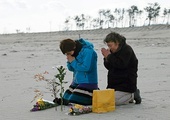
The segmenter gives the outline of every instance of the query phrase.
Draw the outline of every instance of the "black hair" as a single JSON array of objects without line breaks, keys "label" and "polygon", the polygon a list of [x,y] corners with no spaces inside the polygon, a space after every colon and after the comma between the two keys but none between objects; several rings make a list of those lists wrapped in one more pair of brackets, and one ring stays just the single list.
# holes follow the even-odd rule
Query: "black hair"
[{"label": "black hair", "polygon": [[117,43],[117,41],[120,45],[124,43],[125,43],[126,39],[125,37],[115,32],[110,32],[112,33],[109,33],[106,37],[103,42],[105,43],[112,42]]},{"label": "black hair", "polygon": [[74,40],[70,39],[65,39],[61,41],[60,44],[60,49],[62,52],[64,54],[71,51],[75,50],[76,46],[76,42]]}]

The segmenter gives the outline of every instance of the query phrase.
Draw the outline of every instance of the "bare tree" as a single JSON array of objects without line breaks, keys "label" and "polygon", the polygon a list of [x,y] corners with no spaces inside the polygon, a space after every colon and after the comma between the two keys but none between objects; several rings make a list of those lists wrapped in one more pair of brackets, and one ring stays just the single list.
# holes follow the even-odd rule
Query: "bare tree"
[{"label": "bare tree", "polygon": [[104,17],[103,21],[106,25],[107,23],[107,28],[111,27],[110,26],[110,23],[114,23],[114,19],[115,19],[113,15],[111,14],[111,10],[107,9],[108,10],[104,10],[103,9],[102,14]]},{"label": "bare tree", "polygon": [[103,24],[105,21],[106,14],[107,10],[101,9],[103,10],[99,10],[98,15],[99,13],[99,20],[100,28],[103,28]]},{"label": "bare tree", "polygon": [[99,18],[94,18],[91,22],[94,29],[99,28],[101,28],[101,23],[104,23],[102,22],[104,21]]},{"label": "bare tree", "polygon": [[114,27],[117,27],[119,21],[120,9],[116,8],[114,11],[115,15],[115,20],[116,26]]},{"label": "bare tree", "polygon": [[170,14],[170,9],[168,9],[164,8],[164,10],[163,14],[166,19],[167,17],[167,24],[166,22],[167,26],[169,24]]},{"label": "bare tree", "polygon": [[81,22],[81,20],[78,15],[74,17],[74,19],[76,23],[76,27],[79,28],[80,25],[79,25]]},{"label": "bare tree", "polygon": [[71,25],[70,21],[71,23],[71,17],[70,16],[67,18],[66,19],[64,22],[65,24],[65,28],[64,28],[67,32],[70,28],[70,23]]},{"label": "bare tree", "polygon": [[16,33],[20,33],[20,30],[18,29],[16,29]]},{"label": "bare tree", "polygon": [[78,16],[75,16],[74,20],[75,20],[77,28],[82,28],[80,29],[84,30],[85,24],[86,19],[84,14],[79,15],[81,16],[76,15]]},{"label": "bare tree", "polygon": [[138,7],[134,5],[132,5],[130,9],[127,10],[129,17],[129,27],[131,27],[135,26],[135,18],[136,16],[134,15],[138,13]]},{"label": "bare tree", "polygon": [[30,29],[31,31],[30,27],[27,27],[26,30],[27,33],[30,33]]},{"label": "bare tree", "polygon": [[[147,15],[147,16],[144,23],[147,22],[149,22],[146,24],[150,25],[152,20],[153,22],[155,19],[155,23],[158,21],[156,21],[159,16],[159,13],[161,8],[158,3],[147,3],[150,4],[143,9],[145,10],[139,10],[137,6],[134,5],[130,6],[130,8],[126,10],[123,7],[122,9],[116,8],[111,12],[113,10],[109,9],[101,9],[98,11],[98,15],[100,15],[96,18],[92,18],[91,16],[85,16],[84,14],[78,15],[77,15],[74,17],[69,20],[70,19],[66,19],[65,23],[66,25],[67,31],[69,28],[67,24],[70,22],[71,19],[74,21],[75,21],[77,29],[82,29],[82,30],[90,28],[100,28],[107,27],[107,28],[111,26],[114,27],[120,26],[123,27],[129,25],[129,27],[138,26],[136,25],[141,25],[143,13],[145,12]],[[167,24],[169,24],[170,14],[170,9],[164,9],[164,14],[163,12],[164,18],[164,22],[166,18],[167,20]]]},{"label": "bare tree", "polygon": [[149,24],[147,25],[150,25],[151,20],[154,19],[156,20],[156,17],[160,15],[159,14],[161,8],[158,3],[150,3],[148,4],[150,5],[143,9],[147,12],[148,12],[147,18],[149,19]]},{"label": "bare tree", "polygon": [[86,16],[85,17],[85,24],[87,29],[89,29],[90,28],[91,30],[91,21],[92,17],[88,15]]},{"label": "bare tree", "polygon": [[115,17],[111,14],[109,15],[108,16],[108,20],[107,18],[106,23],[109,25],[107,27],[109,28],[110,27],[110,23],[113,24],[114,27],[114,23]]},{"label": "bare tree", "polygon": [[[141,20],[141,16],[143,12],[142,10],[138,10],[137,14],[136,15],[136,23],[137,21],[137,20]],[[140,23],[140,22],[139,21],[139,23]]]},{"label": "bare tree", "polygon": [[119,20],[121,23],[122,28],[123,26],[123,22],[125,13],[125,9],[123,8],[124,9],[120,9],[120,16]]}]

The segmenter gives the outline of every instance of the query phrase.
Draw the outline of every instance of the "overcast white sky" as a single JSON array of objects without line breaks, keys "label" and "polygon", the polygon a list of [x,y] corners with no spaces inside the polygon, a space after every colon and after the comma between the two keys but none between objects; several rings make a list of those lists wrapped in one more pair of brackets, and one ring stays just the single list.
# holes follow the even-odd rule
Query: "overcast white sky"
[{"label": "overcast white sky", "polygon": [[158,2],[159,4],[162,8],[160,9],[166,8],[170,9],[170,0],[0,0],[0,34],[7,33],[16,33],[16,29],[18,29],[22,32],[27,32],[26,28],[30,28],[31,33],[32,32],[40,32],[51,31],[62,30],[63,28],[64,23],[65,19],[69,16],[74,17],[72,16],[83,14],[97,17],[99,9],[109,9],[113,10],[116,8],[130,8],[130,6],[134,5],[138,6],[139,9],[142,9],[148,5],[148,3],[153,3]]}]

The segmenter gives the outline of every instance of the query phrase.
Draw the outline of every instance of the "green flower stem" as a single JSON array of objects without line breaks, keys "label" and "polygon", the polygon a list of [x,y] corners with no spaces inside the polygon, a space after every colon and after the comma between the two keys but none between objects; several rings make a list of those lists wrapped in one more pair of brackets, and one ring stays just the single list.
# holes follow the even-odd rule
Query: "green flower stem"
[{"label": "green flower stem", "polygon": [[58,83],[60,86],[60,91],[61,105],[61,111],[63,111],[63,94],[64,90],[63,83],[67,83],[68,82],[64,82],[64,78],[66,74],[65,70],[66,69],[62,66],[58,67],[57,69],[59,73],[55,76],[59,81],[59,83]]}]

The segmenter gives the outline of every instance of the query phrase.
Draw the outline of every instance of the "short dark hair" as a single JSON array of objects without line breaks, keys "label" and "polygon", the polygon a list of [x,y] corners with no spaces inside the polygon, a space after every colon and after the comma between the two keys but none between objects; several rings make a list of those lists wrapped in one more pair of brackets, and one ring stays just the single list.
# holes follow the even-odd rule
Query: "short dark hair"
[{"label": "short dark hair", "polygon": [[74,40],[70,39],[65,39],[61,41],[60,44],[60,49],[62,52],[64,54],[71,51],[75,50],[76,44]]},{"label": "short dark hair", "polygon": [[112,33],[109,33],[106,37],[103,42],[106,43],[111,42],[115,42],[116,43],[117,42],[121,44],[125,42],[126,40],[127,39],[123,36],[115,32],[110,32]]}]

